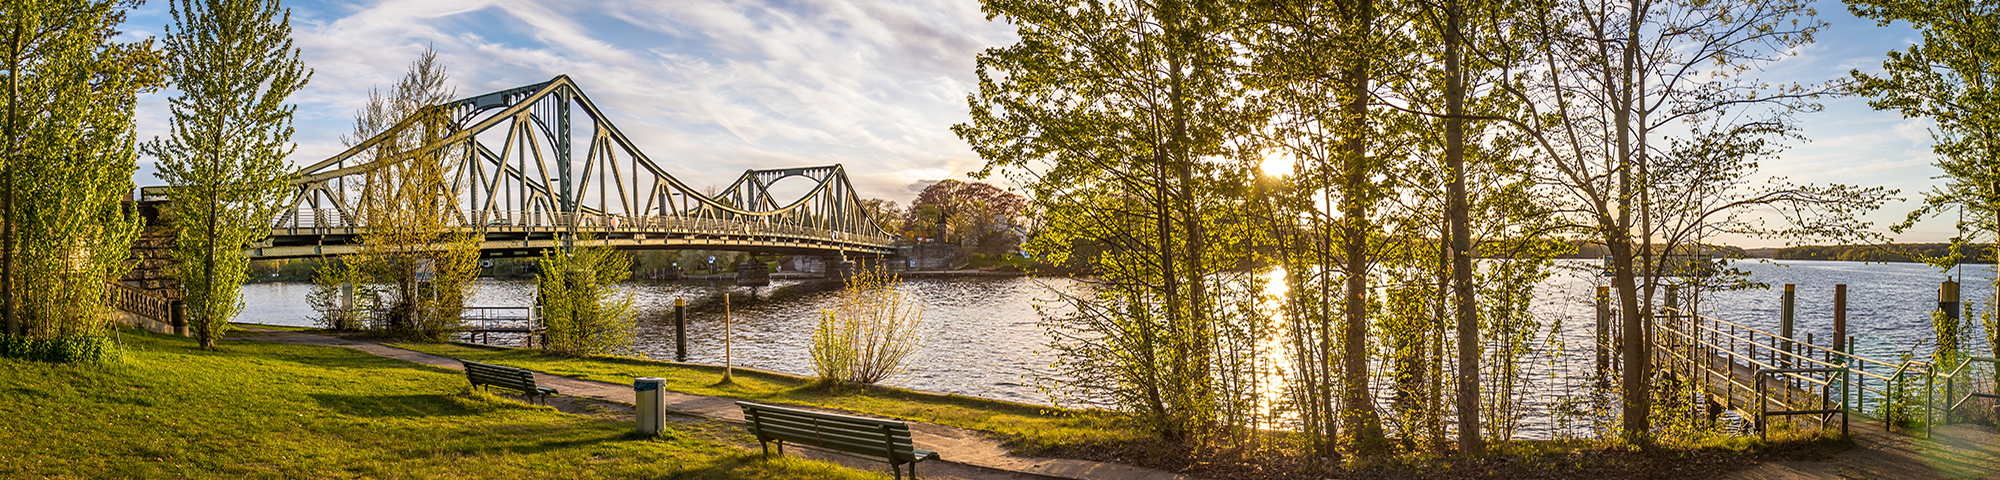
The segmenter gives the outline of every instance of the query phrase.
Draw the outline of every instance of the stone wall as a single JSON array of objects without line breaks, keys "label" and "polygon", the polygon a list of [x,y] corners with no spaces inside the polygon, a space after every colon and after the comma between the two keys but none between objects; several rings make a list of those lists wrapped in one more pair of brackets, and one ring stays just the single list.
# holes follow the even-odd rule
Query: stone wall
[{"label": "stone wall", "polygon": [[140,237],[133,242],[131,257],[128,261],[132,268],[119,281],[170,299],[178,299],[181,295],[178,282],[173,277],[171,252],[175,242],[175,234],[164,207],[166,202],[136,202],[139,213],[147,220]]}]

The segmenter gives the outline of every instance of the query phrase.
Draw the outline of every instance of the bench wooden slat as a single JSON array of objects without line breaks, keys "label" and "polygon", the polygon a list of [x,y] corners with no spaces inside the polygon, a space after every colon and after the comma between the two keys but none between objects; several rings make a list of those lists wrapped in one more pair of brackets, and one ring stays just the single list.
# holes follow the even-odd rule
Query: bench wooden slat
[{"label": "bench wooden slat", "polygon": [[816,432],[809,430],[786,426],[778,426],[766,424],[758,428],[760,435],[792,442],[839,449],[852,452],[879,456],[892,448],[902,460],[913,460],[909,457],[915,449],[907,444],[885,448],[879,437],[871,438]]},{"label": "bench wooden slat", "polygon": [[[815,422],[814,420],[783,417],[779,416],[769,416],[760,412],[759,418],[764,425],[791,427],[800,429],[824,431],[833,434],[871,438],[879,438],[882,434],[879,427],[865,427],[859,428],[849,425],[844,425],[828,422]],[[907,431],[891,428],[891,443],[903,445],[910,445],[911,437]]]}]

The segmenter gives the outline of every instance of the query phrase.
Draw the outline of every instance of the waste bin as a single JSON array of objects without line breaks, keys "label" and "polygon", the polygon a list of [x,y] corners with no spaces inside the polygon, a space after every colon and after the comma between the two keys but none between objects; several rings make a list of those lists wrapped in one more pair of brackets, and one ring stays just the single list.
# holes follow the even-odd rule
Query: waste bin
[{"label": "waste bin", "polygon": [[650,435],[656,435],[661,432],[665,414],[665,410],[661,395],[662,378],[650,377],[641,377],[634,380],[637,428],[640,433]]}]

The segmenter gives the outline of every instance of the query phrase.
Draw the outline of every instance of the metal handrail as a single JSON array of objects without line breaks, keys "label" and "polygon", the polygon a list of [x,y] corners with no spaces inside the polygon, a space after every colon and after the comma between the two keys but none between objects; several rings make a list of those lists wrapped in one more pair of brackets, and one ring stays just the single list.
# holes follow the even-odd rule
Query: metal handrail
[{"label": "metal handrail", "polygon": [[1982,362],[1995,365],[1996,375],[2000,375],[2000,360],[1993,357],[1969,357],[1954,368],[1947,374],[1939,375],[1946,379],[1945,400],[1945,408],[1943,409],[1948,421],[1949,414],[1973,398],[1992,398],[2000,401],[2000,384],[1994,385],[1996,391],[1992,393],[1979,393],[1968,390],[1967,394],[1963,397],[1955,400],[1957,378],[1967,367],[1976,362]]},{"label": "metal handrail", "polygon": [[[895,242],[891,237],[849,232],[811,226],[785,223],[782,218],[760,217],[749,220],[733,218],[697,218],[669,215],[636,215],[587,212],[498,211],[467,214],[462,219],[459,213],[444,214],[448,224],[484,231],[507,231],[521,229],[587,227],[594,228],[602,227],[624,231],[661,231],[676,230],[715,234],[754,234],[781,235],[885,245]],[[367,229],[363,224],[335,209],[296,208],[284,211],[273,220],[273,229]]]},{"label": "metal handrail", "polygon": [[[1821,414],[1829,415],[1837,413],[1842,415],[1842,434],[1847,435],[1849,422],[1846,393],[1842,394],[1839,409],[1791,410],[1774,411],[1770,410],[1771,397],[1766,393],[1766,384],[1762,379],[1767,375],[1779,374],[1797,377],[1800,373],[1824,373],[1830,379],[1820,384],[1829,388],[1821,390],[1821,403],[1824,407],[1828,402],[1826,397],[1831,384],[1831,374],[1838,373],[1845,377],[1849,369],[1842,367],[1834,368],[1798,368],[1776,369],[1757,369],[1753,375],[1753,379],[1757,384],[1757,392],[1759,397],[1760,417],[1758,423],[1759,434],[1768,440],[1768,417]],[[1791,406],[1780,403],[1787,409]]]},{"label": "metal handrail", "polygon": [[[1781,335],[1753,327],[1702,315],[1677,308],[1666,308],[1662,310],[1677,312],[1681,315],[1709,321],[1718,324],[1725,324],[1746,331],[1761,334],[1771,338],[1783,339],[1792,344],[1802,346],[1822,352],[1828,355],[1849,358],[1886,367],[1895,367],[1895,364],[1850,354],[1785,337]],[[1784,352],[1788,355],[1811,360],[1810,356],[1797,354],[1792,352]],[[1836,364],[1812,360],[1816,363],[1832,366]]]}]

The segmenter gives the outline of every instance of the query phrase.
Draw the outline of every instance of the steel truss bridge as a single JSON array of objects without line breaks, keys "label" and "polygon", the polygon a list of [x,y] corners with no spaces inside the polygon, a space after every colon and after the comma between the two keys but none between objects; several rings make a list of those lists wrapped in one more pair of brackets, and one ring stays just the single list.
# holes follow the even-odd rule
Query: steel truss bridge
[{"label": "steel truss bridge", "polygon": [[[566,75],[547,82],[484,94],[430,107],[335,156],[303,168],[292,180],[295,191],[287,209],[272,221],[272,235],[246,249],[252,258],[270,259],[342,255],[357,252],[359,239],[370,232],[365,209],[371,201],[369,182],[392,182],[400,162],[439,162],[443,180],[431,198],[444,199],[436,212],[453,232],[479,232],[484,256],[529,256],[583,234],[587,241],[627,249],[705,249],[835,256],[878,256],[892,253],[893,239],[866,215],[842,165],[746,171],[726,189],[706,195],[673,176],[633,144]],[[811,181],[811,189],[794,200],[782,201],[770,191],[776,182],[796,178]],[[587,131],[573,128],[572,117],[580,112],[589,122]],[[580,155],[573,155],[575,144],[585,144]]]}]

